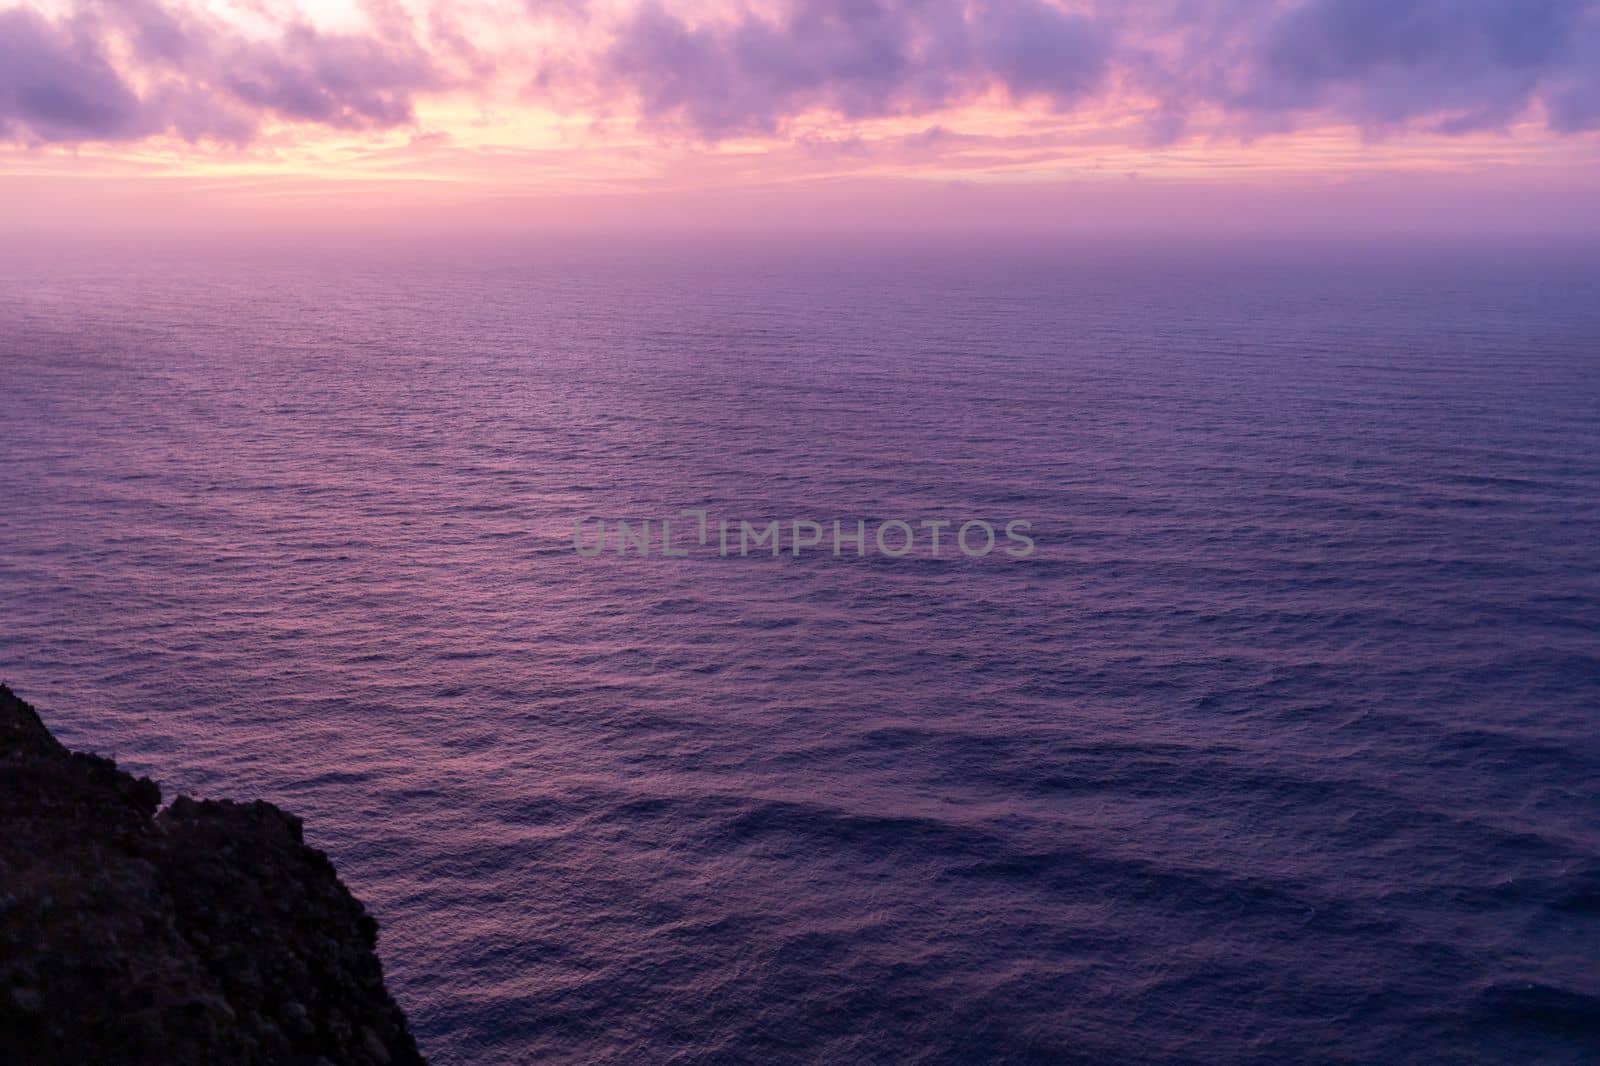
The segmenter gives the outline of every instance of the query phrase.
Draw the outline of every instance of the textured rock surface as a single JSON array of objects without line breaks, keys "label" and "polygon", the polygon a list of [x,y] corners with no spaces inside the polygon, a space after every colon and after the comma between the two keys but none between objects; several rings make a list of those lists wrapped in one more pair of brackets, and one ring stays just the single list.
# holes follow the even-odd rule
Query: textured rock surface
[{"label": "textured rock surface", "polygon": [[68,751],[48,731],[32,708],[0,685],[0,1063],[420,1063],[404,1016],[386,991],[375,946],[378,926],[341,882],[326,855],[304,844],[300,820],[266,803],[196,802],[181,796],[157,815],[161,795],[154,782],[124,774],[108,759]]}]

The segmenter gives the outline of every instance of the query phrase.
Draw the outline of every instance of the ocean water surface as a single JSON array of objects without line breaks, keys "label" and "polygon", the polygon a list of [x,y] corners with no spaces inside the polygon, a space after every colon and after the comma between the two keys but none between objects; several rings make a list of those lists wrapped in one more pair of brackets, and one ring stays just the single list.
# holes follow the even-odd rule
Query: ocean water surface
[{"label": "ocean water surface", "polygon": [[[426,1053],[440,1063],[1582,1062],[1600,1052],[1600,260],[1586,249],[918,245],[592,242],[529,244],[10,246],[0,251],[0,605],[0,672],[72,746],[104,752],[175,791],[272,800],[295,812],[382,923],[385,967]],[[789,557],[583,558],[572,547],[575,519],[656,519],[690,507],[744,519],[1032,521],[1034,556]]]}]

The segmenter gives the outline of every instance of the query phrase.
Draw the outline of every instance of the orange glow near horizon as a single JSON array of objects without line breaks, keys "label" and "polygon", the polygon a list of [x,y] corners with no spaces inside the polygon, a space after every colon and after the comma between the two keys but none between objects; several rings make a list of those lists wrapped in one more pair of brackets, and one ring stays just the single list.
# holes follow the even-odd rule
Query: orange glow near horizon
[{"label": "orange glow near horizon", "polygon": [[[691,38],[697,27],[722,25],[736,8],[722,4],[683,5],[660,72],[606,67],[608,42],[639,8],[619,0],[534,19],[519,0],[483,0],[447,5],[411,0],[332,0],[261,6],[228,1],[188,6],[173,0],[164,7],[190,37],[224,40],[202,73],[140,61],[142,25],[105,21],[105,54],[143,101],[158,99],[186,76],[214,96],[233,88],[235,56],[279,40],[336,42],[303,61],[301,80],[365,63],[386,80],[348,106],[376,108],[372,98],[393,96],[384,119],[317,120],[299,99],[250,111],[230,102],[249,134],[185,136],[180,129],[139,128],[136,135],[43,136],[14,121],[11,143],[0,142],[0,226],[71,214],[76,197],[84,217],[114,222],[116,201],[149,217],[178,216],[197,203],[208,217],[303,214],[305,222],[362,199],[364,218],[511,203],[529,215],[649,217],[646,199],[681,204],[736,191],[773,206],[834,200],[840,187],[863,190],[862,210],[907,187],[990,188],[987,199],[1041,202],[1096,186],[1092,201],[1137,206],[1152,197],[1241,200],[1280,192],[1309,204],[1319,189],[1362,183],[1374,197],[1435,179],[1460,199],[1523,211],[1541,195],[1577,205],[1596,190],[1600,143],[1595,132],[1553,132],[1540,97],[1512,121],[1448,135],[1421,121],[1377,129],[1335,109],[1245,121],[1213,101],[1186,106],[1184,126],[1156,135],[1151,123],[1163,104],[1125,72],[1111,72],[1094,90],[1055,99],[996,86],[974,93],[872,80],[831,93],[817,79],[860,58],[810,60],[823,73],[790,79],[717,65],[736,36]],[[787,28],[796,50],[849,49],[853,38],[836,28]],[[51,0],[17,8],[63,28],[80,3]],[[771,92],[772,100],[730,101],[727,128],[718,128],[723,83]],[[1155,26],[1144,44],[1159,53],[1178,47]],[[1024,51],[1014,87],[1038,75]],[[779,20],[783,6],[773,2],[752,16]],[[410,84],[393,72],[408,62],[419,70]],[[912,94],[903,99],[857,99],[876,92]],[[671,34],[641,35],[647,49]],[[311,95],[298,81],[282,91]]]}]

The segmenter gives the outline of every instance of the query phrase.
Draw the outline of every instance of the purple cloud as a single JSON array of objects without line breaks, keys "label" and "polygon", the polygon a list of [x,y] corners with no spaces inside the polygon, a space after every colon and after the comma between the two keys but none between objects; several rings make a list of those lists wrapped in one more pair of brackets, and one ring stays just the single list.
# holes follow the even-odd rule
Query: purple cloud
[{"label": "purple cloud", "polygon": [[73,21],[53,22],[26,8],[0,11],[0,135],[13,138],[26,134],[45,141],[64,141],[137,138],[153,132],[141,100],[112,65],[93,31]]},{"label": "purple cloud", "polygon": [[1237,109],[1261,111],[1331,110],[1359,124],[1381,128],[1423,119],[1447,133],[1502,127],[1523,114],[1543,85],[1576,64],[1600,62],[1600,54],[1583,55],[1576,35],[1589,4],[1582,0],[1314,0],[1294,7],[1268,22],[1252,46],[1247,78],[1239,94],[1227,102]]},{"label": "purple cloud", "polygon": [[771,18],[748,12],[733,20],[696,25],[655,3],[645,4],[620,26],[600,62],[601,79],[636,95],[646,120],[681,123],[705,138],[777,131],[787,119],[811,109],[825,109],[853,119],[928,112],[996,87],[1015,98],[1040,97],[1064,108],[1101,85],[1112,50],[1107,27],[1085,15],[1069,13],[1042,0],[971,4],[948,0],[790,0]]},{"label": "purple cloud", "polygon": [[[775,0],[711,14],[693,5],[644,0],[610,21],[581,0],[525,0],[504,10],[535,25],[559,24],[590,42],[531,80],[529,95],[560,107],[573,101],[555,91],[576,89],[582,105],[608,109],[622,99],[650,127],[680,130],[707,142],[744,134],[783,135],[797,117],[816,110],[848,120],[926,115],[989,96],[1066,111],[1105,97],[1134,108],[1149,100],[1144,134],[1156,143],[1180,138],[1194,114],[1221,115],[1221,130],[1246,136],[1313,123],[1348,123],[1372,133],[1421,128],[1449,134],[1501,128],[1538,114],[1559,134],[1600,129],[1600,0],[1084,0],[1069,8],[1063,0]],[[392,128],[413,122],[416,100],[427,93],[492,82],[496,41],[465,36],[442,3],[432,3],[422,32],[399,0],[366,0],[369,33],[327,33],[291,17],[268,39],[244,35],[189,0],[77,0],[69,15],[51,18],[26,5],[0,10],[0,138],[28,142],[132,141],[159,134],[244,144],[269,120],[355,130]]]},{"label": "purple cloud", "polygon": [[1156,97],[1148,128],[1152,139],[1169,141],[1182,133],[1190,112],[1203,106],[1238,116],[1241,131],[1290,128],[1312,118],[1346,122],[1374,131],[1417,125],[1448,134],[1506,127],[1542,100],[1553,128],[1564,133],[1594,128],[1600,114],[1600,17],[1595,0],[1150,0],[1102,4],[1087,15],[1046,0],[785,0],[772,10],[701,22],[651,1],[622,21],[597,63],[596,81],[634,96],[647,123],[680,125],[703,139],[779,131],[794,117],[816,108],[850,119],[928,113],[993,90],[1067,110],[1116,82]]},{"label": "purple cloud", "polygon": [[290,27],[280,40],[269,44],[236,46],[226,50],[215,85],[233,99],[254,110],[293,120],[344,128],[383,128],[405,124],[413,120],[412,95],[440,88],[444,80],[427,54],[410,42],[323,34],[303,25]]},{"label": "purple cloud", "polygon": [[[377,25],[372,36],[324,33],[297,21],[282,26],[276,40],[248,40],[226,25],[181,5],[152,0],[80,0],[72,14],[54,21],[26,7],[0,11],[0,138],[33,142],[129,141],[160,134],[241,143],[252,138],[263,120],[271,118],[351,129],[387,128],[412,122],[414,96],[448,84],[441,66],[413,36],[409,20],[398,7],[376,7]],[[124,55],[122,71],[111,57]]]}]

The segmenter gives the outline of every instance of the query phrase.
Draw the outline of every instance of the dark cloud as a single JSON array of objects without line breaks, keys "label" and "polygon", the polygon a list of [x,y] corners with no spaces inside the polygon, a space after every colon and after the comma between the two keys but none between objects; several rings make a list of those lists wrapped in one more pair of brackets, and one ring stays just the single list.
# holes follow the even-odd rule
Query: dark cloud
[{"label": "dark cloud", "polygon": [[1600,68],[1600,5],[1593,0],[1173,0],[1142,10],[1133,5],[1126,16],[1164,27],[1182,43],[1174,56],[1132,59],[1133,79],[1162,102],[1150,132],[1159,141],[1180,135],[1192,110],[1205,106],[1232,116],[1240,133],[1290,129],[1309,121],[1331,120],[1357,126],[1373,134],[1419,128],[1449,134],[1504,128],[1544,106],[1551,128],[1568,133],[1594,126],[1594,71]]},{"label": "dark cloud", "polygon": [[[1577,133],[1600,129],[1600,58],[1586,71],[1575,74],[1557,87],[1547,100],[1552,128],[1563,133]],[[1600,55],[1600,46],[1594,51]]]},{"label": "dark cloud", "polygon": [[1424,120],[1447,133],[1502,127],[1526,112],[1539,89],[1573,62],[1600,63],[1600,55],[1579,56],[1574,47],[1587,3],[1582,0],[1314,0],[1291,8],[1266,24],[1245,66],[1247,78],[1231,106],[1248,111],[1331,111],[1364,126],[1383,128]]},{"label": "dark cloud", "polygon": [[344,35],[325,35],[303,25],[291,27],[277,42],[232,47],[225,52],[216,86],[244,106],[287,119],[344,128],[392,127],[412,121],[412,97],[416,92],[440,88],[443,79],[427,54],[413,44]]},{"label": "dark cloud", "polygon": [[791,0],[770,17],[748,12],[735,19],[698,25],[656,3],[646,4],[621,26],[601,61],[601,78],[636,94],[647,120],[681,122],[704,138],[778,130],[786,120],[813,108],[852,118],[924,113],[995,87],[1015,98],[1039,97],[1064,107],[1101,85],[1112,49],[1105,27],[1086,16],[1067,12],[1041,0],[971,4],[953,0]]},{"label": "dark cloud", "polygon": [[112,65],[91,28],[77,21],[53,22],[28,9],[0,10],[0,134],[16,137],[25,133],[41,140],[58,141],[137,138],[152,132],[142,101]]},{"label": "dark cloud", "polygon": [[700,23],[677,8],[647,2],[619,26],[593,74],[603,87],[631,92],[650,124],[676,124],[709,141],[742,133],[773,133],[807,110],[821,109],[850,119],[928,113],[992,90],[1066,110],[1115,83],[1155,98],[1145,131],[1153,142],[1175,140],[1197,108],[1233,116],[1234,130],[1247,135],[1322,119],[1349,123],[1373,132],[1420,127],[1446,133],[1503,128],[1542,104],[1553,128],[1566,133],[1600,124],[1600,35],[1596,0],[1104,0],[1086,13],[1044,0],[783,0],[775,7]]},{"label": "dark cloud", "polygon": [[[266,118],[358,129],[391,127],[412,122],[414,95],[443,87],[449,81],[439,62],[416,40],[406,12],[392,3],[373,3],[371,35],[329,34],[295,21],[284,25],[272,40],[254,40],[189,7],[160,0],[82,0],[70,15],[53,21],[26,7],[0,11],[0,137],[31,142],[129,141],[167,132],[192,140],[249,141]],[[128,69],[119,71],[114,56]]]},{"label": "dark cloud", "polygon": [[[1149,102],[1143,134],[1155,144],[1178,139],[1202,113],[1211,131],[1247,136],[1316,123],[1348,123],[1374,134],[1421,128],[1450,134],[1497,129],[1539,114],[1560,134],[1600,129],[1600,0],[794,0],[766,0],[731,6],[645,0],[608,23],[610,7],[577,0],[525,0],[505,11],[591,42],[555,59],[528,56],[530,95],[557,105],[602,112],[622,101],[647,124],[710,141],[745,134],[782,134],[798,116],[817,110],[849,120],[925,115],[988,96],[1065,111],[1102,97]],[[356,130],[410,124],[419,94],[489,82],[500,40],[468,39],[442,0],[431,4],[421,29],[400,0],[364,0],[370,31],[336,35],[289,17],[267,39],[241,34],[193,0],[77,0],[67,16],[45,17],[27,1],[0,12],[0,137],[30,142],[127,141],[158,134],[243,143],[268,119]]]}]

